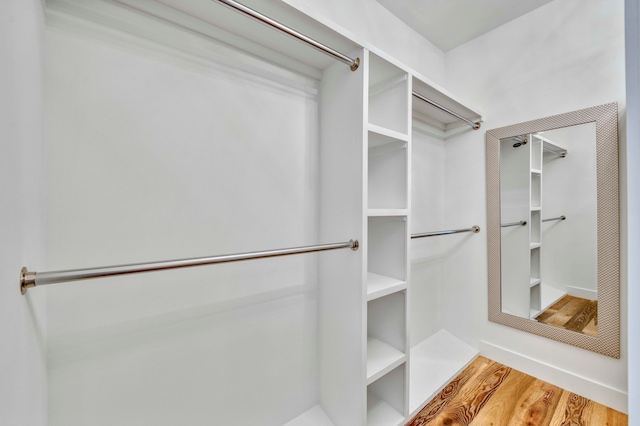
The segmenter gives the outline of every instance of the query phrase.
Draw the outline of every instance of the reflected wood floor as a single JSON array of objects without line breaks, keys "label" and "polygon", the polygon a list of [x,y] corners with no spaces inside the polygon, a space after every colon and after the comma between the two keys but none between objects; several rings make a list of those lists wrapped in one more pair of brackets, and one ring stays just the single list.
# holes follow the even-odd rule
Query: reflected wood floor
[{"label": "reflected wood floor", "polygon": [[453,380],[410,421],[406,426],[548,426],[628,426],[628,416],[622,413],[493,361],[483,357],[479,357]]},{"label": "reflected wood floor", "polygon": [[593,336],[597,336],[597,301],[590,300],[567,295],[562,298],[546,310],[536,317],[536,320],[543,323]]}]

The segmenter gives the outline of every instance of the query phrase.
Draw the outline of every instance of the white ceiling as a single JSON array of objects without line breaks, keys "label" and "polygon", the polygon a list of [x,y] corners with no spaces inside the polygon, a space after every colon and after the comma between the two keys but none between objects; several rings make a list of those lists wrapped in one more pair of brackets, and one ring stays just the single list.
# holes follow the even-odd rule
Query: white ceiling
[{"label": "white ceiling", "polygon": [[445,52],[545,4],[553,0],[376,0],[391,12],[438,47]]}]

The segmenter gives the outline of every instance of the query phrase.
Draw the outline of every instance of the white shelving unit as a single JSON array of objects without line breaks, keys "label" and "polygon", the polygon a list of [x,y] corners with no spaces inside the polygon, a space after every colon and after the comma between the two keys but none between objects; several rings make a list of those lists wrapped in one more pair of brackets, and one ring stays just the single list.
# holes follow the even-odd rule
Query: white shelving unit
[{"label": "white shelving unit", "polygon": [[[409,268],[412,119],[418,115],[432,133],[445,140],[469,129],[454,118],[427,106],[416,106],[411,97],[414,89],[437,102],[472,119],[480,119],[480,115],[423,77],[413,75],[399,62],[372,54],[344,35],[339,34],[282,2],[251,0],[250,7],[288,26],[301,29],[307,34],[339,51],[360,59],[360,68],[353,73],[349,67],[214,2],[152,1],[123,0],[117,3],[79,0],[60,0],[54,6],[75,19],[84,17],[167,48],[207,60],[214,57],[224,65],[301,88],[319,99],[319,228],[317,233],[320,241],[342,241],[346,236],[359,238],[361,248],[355,253],[332,251],[318,255],[318,357],[319,397],[316,405],[287,422],[285,426],[374,425],[396,426],[405,423],[414,407],[412,401],[428,398],[423,388],[438,389],[477,354],[452,335],[430,339],[410,350],[408,318],[411,292]],[[448,345],[450,354],[433,354],[439,345]],[[183,30],[190,32],[190,36],[173,37]],[[416,357],[416,369],[411,368],[411,356]],[[171,31],[166,30],[167,22],[173,26]]]},{"label": "white shelving unit", "polygon": [[408,252],[409,232],[408,228],[409,194],[410,100],[411,80],[406,72],[369,52],[367,143],[366,171],[367,191],[367,209],[364,213],[367,221],[367,340],[367,425],[399,425],[408,414],[408,326],[407,298],[409,293],[408,280]]},{"label": "white shelving unit", "polygon": [[566,294],[544,283],[543,271],[541,269],[541,252],[543,245],[541,237],[543,204],[542,181],[544,174],[544,154],[548,153],[563,157],[567,154],[566,150],[540,134],[532,134],[528,136],[530,142],[530,165],[531,169],[530,194],[529,238],[530,248],[530,318],[534,318]]},{"label": "white shelving unit", "polygon": [[541,237],[541,232],[542,190],[542,160],[543,156],[542,145],[542,140],[535,133],[527,136],[529,143],[530,173],[529,190],[530,197],[529,204],[529,215],[528,219],[529,229],[530,263],[529,261],[530,278],[529,297],[529,305],[530,317],[533,317],[539,313],[541,309],[541,276],[540,265],[541,259],[540,252],[542,244]]}]

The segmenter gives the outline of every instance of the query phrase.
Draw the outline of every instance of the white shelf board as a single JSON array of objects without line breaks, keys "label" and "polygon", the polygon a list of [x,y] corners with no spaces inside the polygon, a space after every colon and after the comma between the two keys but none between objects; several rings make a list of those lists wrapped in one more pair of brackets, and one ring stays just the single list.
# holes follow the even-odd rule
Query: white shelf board
[{"label": "white shelf board", "polygon": [[367,426],[396,426],[404,423],[404,416],[396,410],[389,404],[379,398],[370,392],[367,394]]},{"label": "white shelf board", "polygon": [[368,337],[367,342],[367,386],[404,362],[406,358],[405,354],[392,346],[372,337]]},{"label": "white shelf board", "polygon": [[[390,138],[397,140],[397,141],[408,142],[409,138],[408,134],[406,134],[369,123],[367,126],[367,130],[371,133],[384,136]],[[370,140],[369,147],[370,149],[374,147],[380,143],[372,145]]]},{"label": "white shelf board", "polygon": [[530,249],[540,248],[541,247],[541,243],[533,242],[531,242],[530,245]]},{"label": "white shelf board", "polygon": [[539,206],[532,206],[530,210],[533,211],[541,211],[541,207]]},{"label": "white shelf board", "polygon": [[305,412],[299,416],[288,422],[284,426],[335,426],[334,424],[319,405],[315,405],[315,406]]},{"label": "white shelf board", "polygon": [[407,216],[408,212],[407,209],[367,209],[367,216],[372,217],[398,216],[402,217],[403,216]]},{"label": "white shelf board", "polygon": [[445,330],[440,330],[429,338],[413,347],[410,356],[410,413],[409,418],[413,417],[429,401],[477,357],[479,351],[466,344]]},{"label": "white shelf board", "polygon": [[407,286],[405,281],[369,272],[367,275],[367,300],[370,301],[396,292],[405,290]]},{"label": "white shelf board", "polygon": [[541,170],[539,169],[531,169],[531,173],[533,174],[537,174],[539,175],[541,174]]},{"label": "white shelf board", "polygon": [[530,287],[532,287],[538,284],[540,284],[541,280],[540,278],[531,277],[530,280]]},{"label": "white shelf board", "polygon": [[[447,108],[472,121],[483,121],[481,113],[476,110],[469,107],[464,103],[459,100],[451,93],[429,81],[417,72],[410,72],[413,76],[413,90],[426,98]],[[413,100],[412,104],[413,116],[417,117],[423,121],[430,121],[444,127],[443,130],[447,130],[457,127],[464,123],[454,116],[444,112],[427,103],[417,99],[412,96]],[[473,129],[465,123],[466,130]]]}]

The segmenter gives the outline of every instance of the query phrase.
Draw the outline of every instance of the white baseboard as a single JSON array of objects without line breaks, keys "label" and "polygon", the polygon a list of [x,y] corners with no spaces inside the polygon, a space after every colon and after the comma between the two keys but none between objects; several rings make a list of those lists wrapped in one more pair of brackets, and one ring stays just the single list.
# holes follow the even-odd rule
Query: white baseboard
[{"label": "white baseboard", "polygon": [[597,291],[589,289],[577,287],[567,286],[566,290],[568,295],[585,299],[592,300],[597,300]]},{"label": "white baseboard", "polygon": [[515,352],[483,341],[480,344],[480,355],[498,362],[552,384],[624,413],[628,413],[628,393],[597,382]]}]

